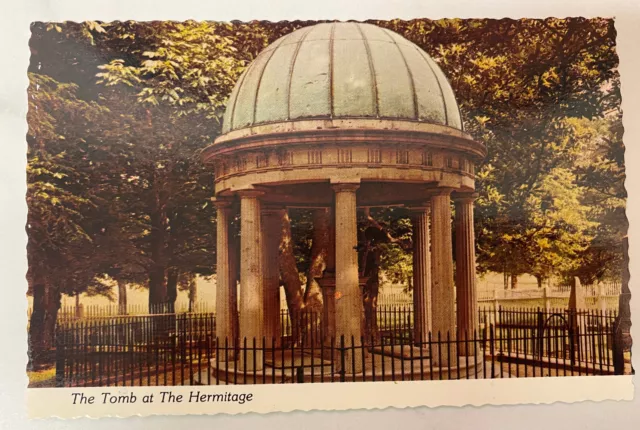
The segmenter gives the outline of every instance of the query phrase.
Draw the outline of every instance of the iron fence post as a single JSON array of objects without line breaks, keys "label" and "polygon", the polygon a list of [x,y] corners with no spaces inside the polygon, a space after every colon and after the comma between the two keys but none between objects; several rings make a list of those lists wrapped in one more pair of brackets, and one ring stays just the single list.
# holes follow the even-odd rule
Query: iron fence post
[{"label": "iron fence post", "polygon": [[544,315],[542,311],[538,309],[537,316],[537,333],[536,340],[537,340],[536,344],[537,350],[536,352],[539,358],[543,357],[544,341]]},{"label": "iron fence post", "polygon": [[624,375],[624,353],[622,332],[621,327],[620,320],[620,316],[617,316],[614,321],[613,325],[612,348],[614,371],[614,375]]},{"label": "iron fence post", "polygon": [[64,350],[65,346],[62,337],[61,333],[57,333],[56,338],[56,366],[55,387],[63,387],[64,385],[65,356],[65,352]]},{"label": "iron fence post", "polygon": [[[567,327],[569,345],[569,351],[570,361],[572,368],[575,364],[574,355],[575,347],[574,343],[575,339],[574,334],[574,318],[576,315],[574,314],[575,310],[568,310],[569,315]],[[563,353],[563,357],[566,361],[566,352]],[[566,347],[566,344],[563,338],[563,344],[564,342]]]},{"label": "iron fence post", "polygon": [[341,335],[340,346],[340,364],[341,362],[340,371],[340,382],[345,382],[346,377],[345,368],[346,363],[345,350],[344,335]]}]

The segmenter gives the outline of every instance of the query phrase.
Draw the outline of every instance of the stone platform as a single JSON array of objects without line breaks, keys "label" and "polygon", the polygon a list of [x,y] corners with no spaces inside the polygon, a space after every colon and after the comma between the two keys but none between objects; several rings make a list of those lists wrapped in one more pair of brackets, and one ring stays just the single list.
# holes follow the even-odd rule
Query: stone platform
[{"label": "stone platform", "polygon": [[[210,370],[212,384],[264,384],[332,382],[392,381],[464,379],[475,379],[490,378],[489,369],[483,372],[483,361],[481,357],[460,357],[448,367],[439,367],[426,356],[424,351],[415,351],[412,360],[410,347],[396,347],[392,350],[385,348],[385,355],[374,349],[364,356],[364,371],[356,373],[341,372],[339,359],[334,361],[304,353],[284,351],[284,356],[279,350],[273,355],[268,352],[264,359],[265,367],[259,370],[246,370],[240,367],[238,362],[218,362],[212,360]],[[208,381],[210,376],[203,372],[196,380]]]},{"label": "stone platform", "polygon": [[394,346],[374,346],[371,352],[373,353],[400,359],[417,360],[429,357],[429,350],[425,348],[422,348],[410,345],[396,345]]}]

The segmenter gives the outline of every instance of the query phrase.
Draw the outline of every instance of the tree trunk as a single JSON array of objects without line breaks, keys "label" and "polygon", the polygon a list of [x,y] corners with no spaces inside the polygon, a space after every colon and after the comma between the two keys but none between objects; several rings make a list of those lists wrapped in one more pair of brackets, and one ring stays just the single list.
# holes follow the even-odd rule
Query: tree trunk
[{"label": "tree trunk", "polygon": [[509,276],[505,268],[505,270],[503,273],[503,280],[504,290],[508,290],[509,288]]},{"label": "tree trunk", "polygon": [[307,283],[304,296],[304,309],[320,314],[322,311],[322,291],[320,286],[316,279],[322,276],[327,266],[326,262],[328,254],[330,211],[321,209],[313,211],[313,230],[310,266],[307,275]]},{"label": "tree trunk", "polygon": [[[377,299],[379,291],[379,264],[373,264],[368,266],[371,268],[364,275],[369,277],[364,289],[364,294],[363,301],[365,317],[365,344],[369,344],[373,339],[374,343],[378,339],[379,333],[377,321]],[[379,252],[369,252],[369,255],[374,255],[373,259],[379,259]]]},{"label": "tree trunk", "polygon": [[168,314],[166,316],[161,318],[162,324],[157,330],[156,335],[161,336],[168,336],[175,324],[176,317],[175,312],[175,303],[177,296],[177,287],[179,272],[176,268],[172,268],[167,271],[166,289],[167,288],[166,300],[161,306],[160,312]]},{"label": "tree trunk", "polygon": [[31,316],[29,330],[29,367],[32,369],[37,369],[46,364],[49,360],[49,353],[54,343],[54,338],[57,316],[58,311],[60,307],[61,294],[54,289],[42,283],[32,285],[33,295],[33,312]]},{"label": "tree trunk", "polygon": [[164,210],[160,209],[155,211],[151,216],[151,230],[150,235],[151,255],[151,268],[149,274],[149,309],[150,313],[155,313],[162,304],[166,302],[167,296],[167,285],[165,273],[166,269],[165,259],[166,259],[165,251],[166,241],[166,215]]},{"label": "tree trunk", "polygon": [[[167,254],[167,230],[168,226],[167,211],[167,201],[168,197],[165,190],[166,184],[166,169],[163,170],[157,169],[154,162],[152,166],[152,180],[153,200],[150,204],[150,222],[151,226],[150,233],[150,251],[151,267],[149,271],[149,310],[152,313],[165,303],[167,292],[166,278]],[[153,114],[150,109],[146,109],[148,131],[153,134]]]},{"label": "tree trunk", "polygon": [[57,315],[61,305],[61,293],[56,289],[48,285],[46,299],[46,312],[44,324],[45,332],[45,345],[48,351],[54,347],[56,325],[57,321]]},{"label": "tree trunk", "polygon": [[118,290],[118,315],[127,315],[127,294],[126,283],[121,280],[117,280]]},{"label": "tree trunk", "polygon": [[75,294],[75,317],[78,319],[82,318],[82,311],[80,301],[80,294],[81,293],[77,292]]},{"label": "tree trunk", "polygon": [[537,281],[537,285],[540,290],[542,287],[543,281],[543,277],[540,275],[535,275]]},{"label": "tree trunk", "polygon": [[165,308],[167,313],[175,313],[175,302],[177,298],[177,289],[178,279],[179,273],[177,269],[173,268],[168,270],[167,279],[167,297],[166,304]]},{"label": "tree trunk", "polygon": [[189,312],[194,312],[195,310],[195,305],[197,298],[197,284],[195,278],[193,278],[189,281],[188,292],[189,308]]},{"label": "tree trunk", "polygon": [[283,284],[292,327],[292,334],[295,343],[299,340],[300,329],[300,320],[301,314],[304,304],[300,278],[296,263],[292,241],[291,224],[288,212],[282,210],[282,231],[280,245],[279,268],[281,277]]},{"label": "tree trunk", "polygon": [[39,283],[32,286],[33,296],[33,309],[30,320],[29,331],[29,354],[30,369],[38,368],[42,363],[43,359],[42,355],[45,350],[44,343],[44,322],[46,313],[45,306],[45,284]]},{"label": "tree trunk", "polygon": [[623,351],[630,351],[632,343],[630,334],[631,324],[632,326],[631,319],[630,302],[631,296],[629,285],[630,278],[628,249],[629,245],[627,236],[625,236],[623,240],[623,267],[621,293],[619,297],[619,311],[618,309],[619,321],[618,328],[621,332],[620,337],[622,341]]},{"label": "tree trunk", "polygon": [[372,244],[383,241],[386,236],[381,236],[382,231],[376,226],[367,228],[360,233],[359,242],[365,244],[360,252],[360,264],[362,268],[362,275],[368,279],[364,287],[363,296],[364,320],[364,331],[365,343],[369,344],[372,340],[377,341],[379,333],[377,322],[377,299],[379,291],[379,276],[380,254],[379,248]]},{"label": "tree trunk", "polygon": [[511,289],[513,290],[517,289],[518,285],[518,275],[516,274],[511,274]]},{"label": "tree trunk", "polygon": [[304,325],[302,335],[305,340],[305,346],[315,341],[321,341],[321,336],[317,331],[322,325],[323,303],[322,289],[316,278],[322,277],[327,267],[327,263],[329,236],[330,211],[327,209],[319,209],[313,211],[312,221],[313,219],[312,243],[310,254],[310,263],[306,278],[307,281],[304,296],[304,316],[303,321]]}]

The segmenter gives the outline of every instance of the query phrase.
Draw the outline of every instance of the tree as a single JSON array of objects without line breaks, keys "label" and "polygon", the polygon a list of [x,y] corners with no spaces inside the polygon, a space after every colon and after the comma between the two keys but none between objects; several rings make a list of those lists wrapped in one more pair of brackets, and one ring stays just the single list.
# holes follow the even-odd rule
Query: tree
[{"label": "tree", "polygon": [[100,183],[96,178],[104,172],[94,166],[91,154],[102,154],[101,129],[111,127],[109,112],[98,104],[81,100],[77,96],[77,86],[73,84],[62,84],[49,77],[31,73],[29,89],[27,191],[28,216],[27,220],[29,269],[28,274],[29,290],[34,297],[34,308],[30,323],[30,355],[32,364],[37,367],[44,358],[44,352],[50,349],[62,293],[75,296],[93,286],[93,291],[100,291],[93,283],[93,278],[105,268],[111,242],[109,232],[113,225],[109,210],[102,212],[106,206]]},{"label": "tree", "polygon": [[[577,19],[515,20],[450,20],[374,21],[378,24],[398,32],[419,45],[435,58],[448,77],[457,96],[467,131],[487,144],[489,155],[478,175],[477,188],[481,192],[476,207],[476,224],[479,267],[481,271],[501,271],[512,275],[512,281],[526,271],[545,278],[555,270],[572,271],[590,237],[579,238],[579,231],[572,235],[555,235],[539,222],[548,209],[536,207],[533,200],[542,205],[542,195],[560,168],[568,169],[575,178],[560,185],[572,188],[582,177],[576,169],[580,146],[572,134],[576,131],[571,121],[578,118],[600,118],[620,106],[617,69],[618,60],[615,50],[615,30],[610,19]],[[554,223],[556,230],[577,220],[556,219]],[[586,202],[586,189],[578,198],[582,206],[598,202]],[[556,206],[554,214],[572,216],[571,211],[559,211]],[[555,198],[547,193],[545,202]]]},{"label": "tree", "polygon": [[[571,188],[576,182],[572,178],[577,148],[567,121],[578,116],[597,117],[618,104],[614,27],[610,20],[539,20],[450,20],[430,21],[426,20],[375,22],[401,33],[427,50],[445,70],[459,98],[467,129],[489,145],[491,157],[479,175],[480,198],[477,213],[483,221],[479,228],[479,260],[482,270],[500,270],[510,274],[514,287],[520,274],[533,273],[541,280],[553,273],[574,271],[579,252],[590,239],[584,235],[587,220],[558,219],[548,226],[540,221],[547,216],[572,215],[552,203],[549,208],[536,207],[536,203],[560,201],[547,191],[549,183]],[[277,36],[307,23],[298,23],[278,28],[255,23],[239,27],[209,23],[187,23],[183,25],[170,24],[160,32],[166,38],[155,51],[140,51],[145,59],[141,66],[123,67],[117,79],[133,84],[135,73],[147,73],[156,80],[154,88],[144,88],[148,103],[157,103],[158,97],[180,107],[188,115],[205,109],[210,117],[219,118],[224,97],[214,97],[227,91],[248,62],[260,51],[260,43],[266,44]],[[232,67],[233,47],[240,43],[254,49],[244,49],[238,68]],[[205,69],[224,70],[220,77],[212,80],[202,79],[203,64]],[[202,39],[223,51],[211,61],[209,45],[201,44]],[[300,278],[289,263],[290,278],[290,286]],[[556,234],[565,225],[577,229],[571,234]],[[197,89],[185,95],[183,81]],[[298,221],[294,215],[290,220],[295,230]],[[559,177],[557,168],[569,169]],[[214,103],[197,104],[208,99]]]},{"label": "tree", "polygon": [[579,183],[585,190],[585,204],[589,209],[589,218],[596,222],[588,232],[593,238],[581,255],[580,269],[574,273],[585,283],[590,283],[607,278],[620,279],[627,263],[623,260],[622,244],[628,228],[628,223],[625,212],[626,200],[624,158],[624,146],[622,140],[623,131],[620,111],[614,111],[602,118],[592,120],[577,119],[572,122],[575,138],[580,142],[581,154],[577,161],[576,173]]},{"label": "tree", "polygon": [[[55,305],[57,294],[92,290],[105,292],[105,275],[120,284],[131,283],[148,287],[150,306],[174,301],[178,289],[191,285],[194,276],[214,273],[215,247],[215,213],[208,199],[213,195],[213,175],[200,164],[198,152],[217,138],[227,97],[241,73],[267,45],[283,35],[314,22],[246,23],[188,22],[130,22],[96,23],[33,24],[31,73],[37,72],[42,82],[29,117],[30,274],[37,275],[31,285],[45,285],[40,273],[53,288],[38,287],[38,303],[45,303],[45,288]],[[476,221],[479,270],[504,271],[515,284],[520,273],[534,273],[541,281],[550,275],[579,276],[585,281],[617,274],[623,258],[617,243],[625,233],[623,169],[615,29],[610,19],[452,20],[373,21],[418,44],[437,60],[450,80],[459,101],[467,132],[488,145],[489,156],[478,173]],[[361,268],[370,278],[365,299],[374,307],[380,267],[388,277],[411,284],[411,246],[409,213],[397,208],[369,211],[360,222]],[[283,220],[282,277],[291,311],[307,306],[317,308],[319,296],[315,279],[324,267],[324,227],[314,232],[312,218],[323,214],[292,210]],[[59,274],[48,270],[54,267],[65,267]],[[89,258],[99,246],[99,258]]]},{"label": "tree", "polygon": [[209,199],[213,194],[213,178],[198,159],[198,152],[212,142],[219,132],[226,100],[238,77],[248,64],[270,40],[261,26],[255,24],[199,23],[190,21],[183,23],[164,22],[153,25],[153,32],[149,30],[150,24],[130,23],[106,25],[107,30],[99,36],[107,46],[117,39],[137,38],[141,34],[147,46],[134,45],[125,53],[100,66],[99,82],[109,87],[135,87],[136,106],[132,108],[137,116],[144,117],[147,128],[143,132],[139,127],[132,139],[135,143],[133,150],[142,152],[145,157],[134,157],[131,174],[145,203],[139,210],[146,217],[149,225],[145,246],[152,265],[149,269],[149,306],[168,302],[170,312],[176,297],[178,280],[184,275],[188,278],[193,274],[211,275],[213,269],[215,238],[211,233],[215,227],[215,215]]}]

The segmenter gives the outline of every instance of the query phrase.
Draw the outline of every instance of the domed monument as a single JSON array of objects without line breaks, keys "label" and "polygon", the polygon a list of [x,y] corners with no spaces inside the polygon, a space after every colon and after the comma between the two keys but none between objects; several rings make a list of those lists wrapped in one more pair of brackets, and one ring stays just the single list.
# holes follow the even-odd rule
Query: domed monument
[{"label": "domed monument", "polygon": [[[449,82],[435,61],[416,45],[393,32],[373,25],[351,23],[327,23],[301,28],[275,41],[257,56],[238,81],[229,99],[223,121],[223,134],[203,152],[204,160],[215,168],[215,201],[217,205],[217,337],[222,338],[278,338],[279,312],[278,238],[281,229],[277,212],[290,207],[329,208],[333,214],[332,241],[323,282],[324,314],[322,323],[326,336],[360,339],[363,334],[362,322],[363,306],[358,260],[356,215],[358,207],[407,206],[413,211],[415,340],[424,339],[428,333],[456,334],[473,332],[476,327],[475,261],[473,224],[474,168],[486,156],[486,148],[464,132],[458,105]],[[233,201],[239,201],[241,225],[239,253],[233,243],[230,224],[235,217]],[[451,199],[455,202],[456,244],[456,284],[452,256]],[[236,274],[240,266],[240,314],[237,318]],[[260,359],[243,366],[261,369]],[[463,347],[456,354],[466,354]]]}]

